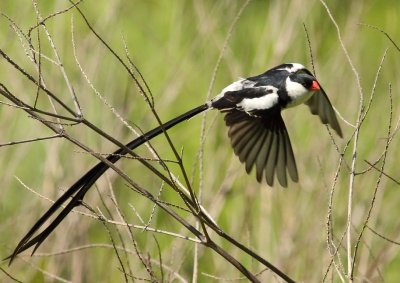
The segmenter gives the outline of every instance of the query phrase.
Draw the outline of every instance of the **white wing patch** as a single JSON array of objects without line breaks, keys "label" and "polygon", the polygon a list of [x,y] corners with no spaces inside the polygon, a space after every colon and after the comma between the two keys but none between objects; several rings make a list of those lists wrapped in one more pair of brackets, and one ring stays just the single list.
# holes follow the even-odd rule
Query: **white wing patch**
[{"label": "white wing patch", "polygon": [[253,87],[256,83],[256,82],[245,79],[241,79],[237,81],[236,81],[224,88],[221,92],[224,93],[230,91],[236,91],[241,90],[247,88]]},{"label": "white wing patch", "polygon": [[211,101],[216,101],[223,97],[226,92],[234,91],[238,91],[246,88],[250,88],[254,86],[256,83],[256,82],[245,79],[241,79],[237,81],[236,81],[229,85],[224,88],[218,95],[214,97]]},{"label": "white wing patch", "polygon": [[[278,102],[279,97],[277,93],[277,89],[271,86],[262,87],[259,87],[265,89],[266,93],[266,95],[260,97],[252,98],[245,98],[239,103],[237,105],[246,112],[249,113],[256,110],[266,110],[271,108],[277,104]],[[273,91],[267,94],[267,92],[272,90]]]},{"label": "white wing patch", "polygon": [[300,70],[305,69],[305,66],[301,65],[303,64],[295,63],[289,63],[293,66],[289,67],[288,67],[277,69],[280,70],[285,70],[289,72],[290,73],[294,73]]}]

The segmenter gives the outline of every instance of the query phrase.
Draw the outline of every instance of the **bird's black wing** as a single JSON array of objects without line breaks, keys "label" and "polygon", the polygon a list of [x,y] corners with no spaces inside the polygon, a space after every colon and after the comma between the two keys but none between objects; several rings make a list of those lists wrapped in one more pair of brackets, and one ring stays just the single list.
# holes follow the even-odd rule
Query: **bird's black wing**
[{"label": "bird's black wing", "polygon": [[[275,94],[274,90],[263,87],[255,87],[253,88],[244,88],[240,90],[234,91],[228,91],[224,92],[222,96],[215,100],[211,100],[211,106],[216,109],[221,110],[219,111],[225,112],[232,109],[238,108],[240,103],[245,99],[254,99],[266,96]],[[263,108],[259,110],[264,110]],[[252,111],[256,109],[252,109]]]},{"label": "bird's black wing", "polygon": [[274,181],[274,175],[276,174],[278,181],[283,187],[287,187],[287,173],[294,182],[298,182],[298,174],[295,160],[288,133],[283,120],[279,111],[270,111],[267,115],[251,116],[243,111],[235,110],[231,110],[226,114],[225,119],[226,124],[229,128],[228,134],[231,140],[231,143],[235,153],[239,158],[241,162],[246,164],[244,165],[248,174],[255,165],[257,181],[261,182],[264,174],[268,185],[272,186]]},{"label": "bird's black wing", "polygon": [[321,87],[320,91],[315,92],[305,103],[309,106],[311,113],[319,116],[322,123],[325,124],[329,124],[337,133],[342,138],[342,131],[337,119],[335,112],[324,90]]}]

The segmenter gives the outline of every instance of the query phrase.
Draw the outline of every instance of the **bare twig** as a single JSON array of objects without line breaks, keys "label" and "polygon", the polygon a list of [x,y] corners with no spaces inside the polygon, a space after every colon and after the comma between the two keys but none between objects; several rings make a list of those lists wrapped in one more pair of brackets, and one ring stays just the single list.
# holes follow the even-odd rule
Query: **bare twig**
[{"label": "bare twig", "polygon": [[360,26],[365,26],[376,30],[384,34],[395,47],[400,53],[400,48],[387,32],[380,28],[372,25],[363,23],[359,23]]},{"label": "bare twig", "polygon": [[[118,226],[128,226],[142,231],[145,230],[151,232],[167,235],[172,237],[187,240],[196,243],[201,243],[199,239],[189,237],[173,232],[142,225],[129,224],[125,222],[121,222],[108,219],[103,215],[103,220],[111,224]],[[54,204],[54,201],[47,197],[39,193],[28,186],[19,178],[15,176],[18,182],[26,189],[31,192],[38,197],[47,201]],[[71,212],[80,214],[80,215],[96,219],[99,219],[97,214],[89,214],[75,209]],[[160,203],[164,203],[165,205],[172,206],[188,212],[190,211],[184,209],[184,208],[160,201]]]},{"label": "bare twig", "polygon": [[[122,250],[130,254],[134,255],[137,253],[134,251],[129,249],[125,249],[121,246],[115,246],[115,247],[109,244],[101,244],[97,243],[99,244],[93,244],[78,246],[73,248],[67,249],[61,250],[63,251],[48,253],[38,253],[32,256],[37,257],[45,257],[58,256],[72,253],[80,251],[87,249],[103,248],[108,249],[112,249],[117,248],[115,249]],[[187,281],[178,273],[171,267],[167,265],[164,263],[162,263],[162,268],[169,272],[169,273],[173,274],[174,277],[182,282],[186,283]],[[157,265],[161,263],[160,262],[155,260],[156,259],[150,259],[152,263]]]},{"label": "bare twig", "polygon": [[58,51],[51,35],[43,21],[44,20],[41,15],[37,6],[36,0],[33,0],[33,5],[35,9],[36,14],[38,18],[42,23],[41,25],[43,28],[47,37],[48,41],[50,44],[52,50],[53,50],[56,61],[61,73],[62,73],[64,80],[69,91],[75,106],[75,110],[78,116],[79,117],[83,116],[79,103],[79,102],[75,94],[75,92],[63,65]]},{"label": "bare twig", "polygon": [[378,168],[373,164],[366,160],[364,160],[365,162],[371,166],[371,168],[373,168],[388,178],[394,182],[398,185],[400,185],[400,181],[399,181],[387,174],[382,170]]},{"label": "bare twig", "polygon": [[364,121],[368,114],[374,98],[375,96],[376,91],[377,83],[379,79],[383,65],[384,62],[387,54],[388,49],[386,48],[382,57],[376,73],[373,85],[371,92],[370,98],[364,112],[361,122],[365,122]]},{"label": "bare twig", "polygon": [[361,84],[360,76],[354,65],[346,48],[342,39],[341,31],[336,21],[327,5],[324,0],[320,0],[336,29],[339,41],[342,49],[353,72],[355,76],[359,93],[359,101],[358,112],[354,137],[353,144],[352,156],[351,169],[349,181],[348,197],[347,216],[347,274],[350,281],[353,281],[353,274],[352,243],[351,237],[352,235],[351,222],[353,217],[353,213],[352,209],[353,203],[353,199],[355,176],[356,168],[357,152],[359,140],[359,134],[361,129],[362,121],[362,117],[364,110],[364,97],[363,90]]},{"label": "bare twig", "polygon": [[[231,278],[221,277],[210,274],[203,272],[201,274],[206,277],[216,280],[218,280],[218,282],[228,281],[237,281],[244,280],[247,278],[243,277],[239,277]],[[256,273],[255,275],[258,276],[262,274],[267,271],[269,270],[267,269],[262,269],[262,270]]]},{"label": "bare twig", "polygon": [[[237,23],[241,17],[241,16],[251,1],[247,0],[241,7],[234,18],[229,27],[229,29],[224,40],[223,46],[220,52],[213,71],[211,76],[211,80],[208,87],[207,93],[206,100],[209,100],[213,91],[214,86],[218,71],[220,67],[222,59],[225,54]],[[197,156],[196,162],[198,162],[199,170],[198,200],[200,208],[201,206],[202,198],[204,186],[203,179],[204,181],[204,158],[203,151],[206,138],[206,120],[207,112],[202,113],[202,120],[201,124],[200,137],[199,148]],[[197,282],[198,278],[198,252],[199,246],[195,245],[193,273],[192,278],[192,282]],[[194,176],[196,163],[193,167],[192,177]],[[200,223],[196,223],[197,226]]]},{"label": "bare twig", "polygon": [[17,279],[13,276],[10,274],[5,270],[1,267],[0,266],[0,270],[5,274],[6,274],[6,276],[10,278],[12,281],[20,283],[24,283],[23,282]]},{"label": "bare twig", "polygon": [[[357,256],[358,248],[362,237],[366,227],[367,226],[373,210],[377,194],[383,173],[380,173],[376,181],[375,187],[373,195],[371,199],[369,208],[361,230],[358,236],[355,247],[354,252],[353,259],[353,265],[352,270],[353,272],[354,268]],[[389,138],[391,135],[392,120],[393,116],[393,111],[392,92],[391,85],[389,85],[389,108],[390,106],[388,123],[387,138],[385,146],[384,153],[385,153],[383,158],[381,167],[379,171],[379,172],[383,172],[389,147]],[[353,277],[353,274],[351,274],[351,277]]]},{"label": "bare twig", "polygon": [[77,2],[72,4],[71,6],[66,8],[66,9],[55,12],[43,18],[35,25],[29,28],[28,33],[27,32],[29,38],[33,30],[37,29],[40,25],[44,25],[48,20],[65,13],[69,11],[82,2],[84,1],[82,0],[78,0]]},{"label": "bare twig", "polygon": [[7,143],[0,144],[0,147],[15,145],[21,144],[28,143],[45,140],[57,138],[62,137],[58,134],[54,135],[46,137],[35,138],[23,140],[7,142]]},{"label": "bare twig", "polygon": [[60,276],[58,276],[48,271],[29,261],[23,260],[27,263],[33,268],[43,274],[43,275],[48,277],[51,278],[52,281],[57,281],[65,283],[71,283],[73,282]]},{"label": "bare twig", "polygon": [[400,245],[400,242],[399,241],[395,241],[385,236],[380,233],[379,233],[374,229],[373,229],[368,225],[366,225],[366,229],[367,228],[373,233],[379,237],[390,243],[397,245]]}]

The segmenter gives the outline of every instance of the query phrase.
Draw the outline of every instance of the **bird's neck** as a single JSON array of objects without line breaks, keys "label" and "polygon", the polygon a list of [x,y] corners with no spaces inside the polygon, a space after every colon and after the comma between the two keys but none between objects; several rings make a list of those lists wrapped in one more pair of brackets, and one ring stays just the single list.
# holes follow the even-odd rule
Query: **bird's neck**
[{"label": "bird's neck", "polygon": [[288,108],[296,106],[301,104],[305,102],[312,96],[314,92],[313,91],[309,91],[306,89],[300,84],[296,82],[291,81],[289,77],[286,80],[286,88],[285,88],[288,94],[288,102],[285,108]]}]

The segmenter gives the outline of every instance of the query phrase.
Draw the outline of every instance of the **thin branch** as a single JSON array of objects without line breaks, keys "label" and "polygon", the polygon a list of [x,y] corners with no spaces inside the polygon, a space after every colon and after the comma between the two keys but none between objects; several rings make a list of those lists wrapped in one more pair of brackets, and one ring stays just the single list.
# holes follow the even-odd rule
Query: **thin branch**
[{"label": "thin branch", "polygon": [[364,112],[361,123],[362,122],[363,122],[368,114],[374,98],[375,96],[377,84],[380,76],[383,65],[384,62],[387,54],[388,48],[386,48],[382,57],[376,73],[374,81],[371,92],[370,98]]},{"label": "thin branch", "polygon": [[303,23],[303,28],[305,32],[307,41],[308,50],[309,52],[310,60],[312,68],[312,72],[316,77],[316,71],[314,63],[314,58],[312,49],[311,42],[309,35],[308,30],[304,22]]},{"label": "thin branch", "polygon": [[0,101],[0,104],[12,107],[12,108],[21,109],[28,109],[31,107],[28,107],[18,106],[11,103],[3,102],[5,101]]},{"label": "thin branch", "polygon": [[[36,85],[40,87],[47,95],[53,99],[59,104],[67,111],[75,117],[80,117],[70,108],[60,99],[50,91],[41,83],[37,82],[37,80],[23,69],[14,61],[0,48],[0,55],[18,71]],[[14,96],[13,100],[18,100],[18,104],[16,103],[19,106],[28,107],[28,105],[27,105],[20,100],[15,97]],[[4,86],[3,84],[3,88],[4,90]],[[31,108],[30,105],[29,108]]]},{"label": "thin branch", "polygon": [[[220,52],[212,73],[211,78],[207,92],[206,100],[209,100],[214,87],[217,74],[221,64],[223,58],[229,45],[230,40],[233,34],[235,28],[241,16],[251,1],[247,0],[241,7],[233,20],[230,25],[223,44],[222,48]],[[206,138],[206,121],[207,111],[202,114],[199,148],[196,160],[199,166],[199,174],[198,197],[198,203],[201,210],[203,209],[201,205],[202,201],[204,172],[204,158],[203,151]],[[194,262],[192,280],[193,282],[197,282],[198,268],[198,252],[199,246],[195,244],[194,258]],[[192,175],[192,179],[195,172],[195,166],[193,166]],[[196,221],[196,227],[200,224]]]},{"label": "thin branch", "polygon": [[400,242],[396,241],[393,240],[385,236],[373,229],[368,225],[365,227],[367,228],[373,233],[379,237],[390,243],[397,245],[399,245],[400,247]]},{"label": "thin branch", "polygon": [[[98,215],[98,219],[100,220],[108,234],[114,251],[120,267],[121,267],[124,278],[126,283],[128,282],[127,272],[125,271],[125,267],[121,257],[119,251],[116,247],[117,246],[110,230],[107,224],[104,220],[105,219],[102,215]],[[110,215],[111,215],[109,211],[108,210],[107,206],[104,205],[104,200],[101,196],[101,194],[99,194],[100,198],[103,203],[104,206]],[[95,214],[95,211],[93,210],[90,211]],[[139,259],[141,259],[140,256]]]},{"label": "thin branch", "polygon": [[80,4],[84,0],[79,0],[75,3],[74,3],[70,6],[63,10],[62,10],[52,13],[49,15],[45,17],[35,25],[29,28],[28,33],[28,37],[30,37],[30,35],[34,29],[37,29],[40,25],[44,25],[48,20],[59,15],[66,13],[72,9],[76,6]]},{"label": "thin branch", "polygon": [[[336,270],[342,282],[344,282],[344,279],[342,275],[342,271],[344,270],[340,257],[339,249],[342,245],[342,241],[345,235],[345,231],[342,235],[337,248],[333,240],[333,199],[335,191],[339,176],[341,166],[344,160],[344,154],[341,154],[339,160],[338,165],[334,177],[330,191],[328,205],[327,219],[326,224],[327,232],[327,236],[326,240],[327,244],[327,248],[331,258],[329,265],[324,275],[322,282],[325,282],[327,276],[331,265],[333,263]],[[339,262],[340,263],[336,263],[335,258],[336,256]],[[344,151],[348,148],[347,144]]]},{"label": "thin branch", "polygon": [[4,269],[1,267],[0,266],[0,270],[8,277],[15,282],[22,283],[23,283],[23,282],[17,279],[10,274]]},{"label": "thin branch", "polygon": [[[209,278],[216,280],[218,280],[218,282],[229,281],[236,281],[245,280],[246,278],[242,276],[240,277],[229,278],[225,277],[221,277],[206,273],[205,272],[201,272],[201,276],[202,275]],[[264,273],[269,270],[266,268],[256,273],[255,272],[255,276],[258,276]]]},{"label": "thin branch", "polygon": [[[139,157],[128,156],[123,154],[107,153],[97,152],[97,154],[108,157],[109,156],[116,156],[122,159],[137,160],[142,160],[154,162],[158,162],[172,163],[177,164],[177,162],[176,160],[164,159],[153,158],[149,158],[138,156]],[[74,152],[76,153],[83,154],[89,154],[88,152],[75,150]]]},{"label": "thin branch", "polygon": [[0,144],[0,147],[7,146],[16,145],[21,144],[28,143],[45,140],[57,138],[62,137],[61,135],[57,134],[54,135],[46,137],[35,138],[23,140],[17,141],[13,141],[6,143]]},{"label": "thin branch", "polygon": [[351,223],[353,215],[352,207],[353,203],[353,197],[355,177],[356,168],[357,152],[359,139],[359,135],[362,123],[362,116],[364,109],[364,96],[359,73],[357,71],[343,42],[340,29],[328,6],[327,5],[324,0],[320,0],[336,29],[338,38],[342,49],[353,72],[355,76],[359,93],[359,102],[357,119],[356,123],[356,127],[353,144],[352,159],[350,176],[349,181],[348,197],[347,216],[347,272],[350,280],[352,283],[353,279],[352,277],[353,273],[352,244],[351,238],[352,234],[351,227],[352,227]]},{"label": "thin branch", "polygon": [[[86,245],[79,246],[72,248],[63,250],[58,252],[46,253],[38,253],[32,256],[37,257],[47,257],[58,256],[76,252],[81,251],[87,249],[102,248],[111,249],[115,248],[112,245],[108,244],[90,244]],[[162,268],[166,270],[175,276],[175,278],[179,280],[184,283],[188,282],[173,269],[169,266],[168,266],[164,263],[162,263]],[[129,249],[125,249],[121,246],[115,246],[116,249],[123,250],[126,252],[134,255],[135,251]],[[149,259],[151,260],[153,264],[160,264],[160,262],[153,259]]]},{"label": "thin branch", "polygon": [[164,274],[163,265],[161,249],[160,245],[157,239],[154,235],[152,235],[157,247],[159,263],[160,270],[161,276],[161,282],[164,282]]},{"label": "thin branch", "polygon": [[[75,94],[75,92],[67,74],[62,62],[58,51],[53,40],[51,35],[46,26],[44,23],[40,24],[43,28],[47,37],[47,39],[52,49],[61,73],[63,76],[65,82],[70,94],[75,106],[75,110],[79,118],[83,116],[79,103],[79,102]],[[34,9],[37,16],[40,21],[43,22],[43,19],[41,15],[37,6],[36,0],[33,0],[33,5],[35,9]]]},{"label": "thin branch", "polygon": [[52,281],[59,281],[65,283],[72,283],[72,281],[66,279],[51,273],[42,268],[37,265],[36,265],[29,261],[22,259],[23,261],[27,263],[33,268],[43,274],[43,275],[48,277],[51,278]]},{"label": "thin branch", "polygon": [[400,53],[400,48],[396,43],[391,37],[388,33],[381,29],[375,26],[368,24],[363,23],[359,23],[360,26],[365,26],[376,30],[384,34],[395,47]]},{"label": "thin branch", "polygon": [[[201,241],[195,238],[188,237],[180,234],[165,230],[158,229],[143,225],[139,225],[131,224],[124,222],[115,221],[107,218],[103,215],[103,220],[111,224],[118,226],[126,226],[134,228],[143,231],[147,231],[166,235],[190,241],[196,243],[201,243]],[[28,186],[22,181],[19,177],[15,176],[18,182],[26,189],[31,192],[38,197],[47,201],[54,204],[53,200],[39,193]],[[87,213],[74,209],[71,212],[80,214],[81,215],[95,219],[99,219],[97,214],[91,214]],[[165,204],[171,206],[178,207],[173,205],[163,202]],[[61,207],[65,207],[64,205]]]},{"label": "thin branch", "polygon": [[394,178],[387,174],[382,170],[378,168],[373,164],[366,160],[364,160],[365,162],[371,166],[371,168],[373,168],[394,182],[398,185],[400,185],[400,181],[398,181]]},{"label": "thin branch", "polygon": [[[362,238],[363,234],[371,216],[374,206],[377,194],[382,177],[383,173],[380,173],[378,177],[376,182],[374,191],[367,214],[366,219],[365,217],[364,223],[360,232],[357,239],[354,251],[352,271],[354,271],[354,268],[356,260],[358,253],[358,248]],[[383,172],[389,147],[389,137],[391,136],[391,132],[393,113],[393,108],[392,93],[391,84],[389,84],[389,106],[390,108],[389,113],[389,117],[387,135],[387,140],[386,142],[384,151],[385,153],[383,158],[381,167],[379,171]],[[352,279],[353,273],[349,275]]]},{"label": "thin branch", "polygon": [[[150,213],[149,219],[148,220],[145,226],[146,227],[150,226],[151,223],[154,216],[155,212],[157,206],[154,204]],[[157,197],[156,197],[159,202],[160,200],[160,198],[163,191],[164,186],[164,182],[162,182],[162,183],[159,190]],[[145,231],[145,228],[144,229]]]}]

